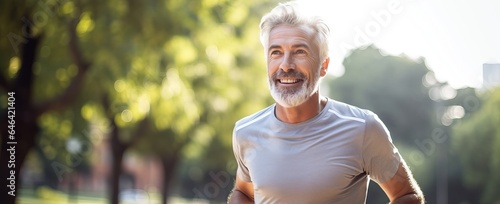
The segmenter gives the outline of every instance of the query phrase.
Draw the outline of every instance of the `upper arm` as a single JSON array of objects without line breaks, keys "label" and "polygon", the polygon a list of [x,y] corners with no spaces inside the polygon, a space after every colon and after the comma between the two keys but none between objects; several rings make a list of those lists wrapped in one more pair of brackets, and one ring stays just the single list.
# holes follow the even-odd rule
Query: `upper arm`
[{"label": "upper arm", "polygon": [[388,181],[383,183],[379,183],[380,186],[387,195],[392,203],[393,202],[401,198],[408,197],[405,199],[410,199],[414,203],[423,203],[424,199],[423,195],[417,183],[413,177],[406,163],[402,160],[400,164],[398,169],[392,178]]}]

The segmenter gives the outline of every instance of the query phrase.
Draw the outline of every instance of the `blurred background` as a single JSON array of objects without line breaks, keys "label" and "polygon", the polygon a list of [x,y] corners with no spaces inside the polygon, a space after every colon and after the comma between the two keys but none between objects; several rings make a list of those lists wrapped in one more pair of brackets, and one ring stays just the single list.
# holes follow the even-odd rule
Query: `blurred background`
[{"label": "blurred background", "polygon": [[[233,185],[237,166],[232,152],[231,139],[234,122],[273,103],[267,88],[265,64],[258,26],[261,16],[277,4],[276,0],[235,1],[223,0],[143,0],[76,1],[68,0],[0,1],[0,59],[1,150],[0,188],[3,203],[224,203]],[[381,1],[377,3],[362,2],[316,1],[301,2],[308,11],[325,15],[332,28],[332,59],[329,75],[322,81],[321,92],[331,98],[375,111],[391,131],[394,142],[412,170],[429,203],[500,203],[500,66],[500,34],[498,26],[498,4],[485,0],[470,4],[458,1]],[[388,199],[375,183],[370,183],[367,203],[387,203]],[[15,137],[10,137],[8,121],[15,119]],[[12,191],[10,175],[16,176],[15,197],[7,194]],[[15,155],[8,151],[11,145],[6,142],[15,142]],[[15,109],[15,118],[9,118],[8,110]],[[11,161],[16,167],[5,168]]]}]

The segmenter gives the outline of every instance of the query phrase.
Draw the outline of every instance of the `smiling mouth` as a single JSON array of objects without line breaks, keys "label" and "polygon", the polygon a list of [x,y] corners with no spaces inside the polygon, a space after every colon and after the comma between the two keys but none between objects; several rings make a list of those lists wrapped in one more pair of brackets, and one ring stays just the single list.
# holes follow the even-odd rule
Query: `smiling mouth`
[{"label": "smiling mouth", "polygon": [[278,79],[277,81],[282,84],[294,84],[298,83],[302,81],[301,79]]}]

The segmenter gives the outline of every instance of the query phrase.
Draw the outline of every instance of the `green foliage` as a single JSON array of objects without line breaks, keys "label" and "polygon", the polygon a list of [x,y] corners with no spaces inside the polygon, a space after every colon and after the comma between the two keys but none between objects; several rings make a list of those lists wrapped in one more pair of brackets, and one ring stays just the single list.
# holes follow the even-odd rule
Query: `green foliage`
[{"label": "green foliage", "polygon": [[[131,141],[133,132],[144,117],[150,118],[149,127],[138,143],[131,145],[136,153],[161,157],[176,157],[189,159],[205,172],[209,169],[235,170],[227,167],[226,162],[234,160],[231,150],[231,134],[234,123],[239,119],[272,103],[267,87],[265,66],[258,34],[258,24],[261,16],[276,1],[227,1],[201,0],[188,2],[179,0],[159,1],[154,0],[140,1],[76,1],[62,0],[40,1],[27,0],[23,1],[2,1],[0,14],[1,24],[0,35],[13,37],[0,40],[0,66],[2,75],[12,78],[20,68],[20,46],[24,35],[21,21],[28,20],[34,24],[34,34],[43,36],[34,67],[34,102],[42,102],[57,96],[67,88],[78,72],[69,48],[70,22],[75,19],[79,19],[76,29],[81,52],[90,63],[90,68],[86,75],[83,89],[73,105],[67,109],[43,114],[38,121],[41,131],[37,141],[39,149],[37,156],[30,157],[30,161],[42,158],[47,180],[56,178],[50,164],[56,162],[74,170],[88,161],[88,151],[110,131],[109,115],[118,126],[122,142]],[[90,146],[83,150],[83,160],[76,162],[68,159],[76,156],[66,150],[67,141],[76,138]],[[106,108],[102,103],[104,95],[109,98],[110,106]]]},{"label": "green foliage", "polygon": [[483,106],[476,112],[456,125],[453,129],[454,138],[452,145],[453,149],[460,155],[460,159],[465,185],[470,189],[482,189],[482,203],[495,203],[500,202],[500,198],[497,192],[500,187],[500,177],[497,172],[500,172],[500,89],[495,89],[485,95]]}]

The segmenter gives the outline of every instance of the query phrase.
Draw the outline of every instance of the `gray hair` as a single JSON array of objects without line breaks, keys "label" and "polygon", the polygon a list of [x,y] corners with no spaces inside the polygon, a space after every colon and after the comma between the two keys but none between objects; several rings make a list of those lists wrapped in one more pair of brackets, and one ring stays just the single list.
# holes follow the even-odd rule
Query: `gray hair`
[{"label": "gray hair", "polygon": [[320,59],[324,60],[328,57],[329,47],[329,39],[330,31],[328,26],[322,18],[318,16],[308,15],[300,11],[296,2],[288,2],[286,3],[281,3],[279,4],[267,14],[262,17],[260,24],[260,40],[264,48],[265,53],[267,53],[268,46],[269,40],[269,35],[272,29],[279,25],[285,24],[295,26],[306,26],[314,30],[316,34],[315,39],[317,44],[319,48]]}]

